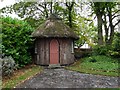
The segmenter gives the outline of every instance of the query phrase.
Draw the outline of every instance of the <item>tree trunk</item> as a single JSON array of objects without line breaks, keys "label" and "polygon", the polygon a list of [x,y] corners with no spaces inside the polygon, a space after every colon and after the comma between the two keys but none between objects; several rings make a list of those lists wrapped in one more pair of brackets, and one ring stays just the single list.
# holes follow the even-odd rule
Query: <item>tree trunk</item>
[{"label": "tree trunk", "polygon": [[105,31],[105,40],[106,46],[108,43],[108,32],[109,34],[108,30],[109,28],[107,26],[106,14],[104,14],[104,22],[103,20]]},{"label": "tree trunk", "polygon": [[53,12],[52,7],[52,0],[50,3],[51,10],[50,8],[50,14],[52,14],[52,10]]},{"label": "tree trunk", "polygon": [[73,10],[69,9],[69,25],[71,29],[72,27],[72,20],[71,11]]},{"label": "tree trunk", "polygon": [[48,18],[48,13],[47,8],[47,4],[48,3],[44,2],[44,6],[45,8],[44,9],[45,13],[45,17]]},{"label": "tree trunk", "polygon": [[103,45],[103,41],[102,28],[102,16],[99,12],[97,15],[98,27],[98,45]]},{"label": "tree trunk", "polygon": [[112,16],[111,11],[112,10],[108,11],[108,14],[110,26],[110,37],[108,41],[108,44],[111,45],[113,40],[114,34],[114,27],[112,21]]},{"label": "tree trunk", "polygon": [[74,4],[74,2],[72,2],[70,3],[69,1],[69,6],[67,2],[66,1],[66,5],[68,9],[69,15],[68,19],[69,21],[69,25],[71,29],[72,27],[72,11]]}]

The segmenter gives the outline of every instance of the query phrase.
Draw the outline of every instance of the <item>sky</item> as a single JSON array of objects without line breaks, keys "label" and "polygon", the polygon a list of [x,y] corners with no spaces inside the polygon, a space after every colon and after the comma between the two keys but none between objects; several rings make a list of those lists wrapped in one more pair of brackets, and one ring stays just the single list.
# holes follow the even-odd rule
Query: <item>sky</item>
[{"label": "sky", "polygon": [[[4,7],[9,6],[14,4],[19,0],[0,0],[0,9]],[[16,18],[21,19],[14,13],[10,14],[6,14],[13,18]],[[7,15],[5,14],[0,14],[3,15]]]},{"label": "sky", "polygon": [[12,5],[17,1],[13,0],[0,0],[0,9],[6,6]]}]

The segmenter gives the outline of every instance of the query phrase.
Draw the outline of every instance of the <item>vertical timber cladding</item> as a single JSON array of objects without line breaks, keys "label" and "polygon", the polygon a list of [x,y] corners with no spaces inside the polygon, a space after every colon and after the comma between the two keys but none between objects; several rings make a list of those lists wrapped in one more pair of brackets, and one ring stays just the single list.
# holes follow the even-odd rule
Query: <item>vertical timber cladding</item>
[{"label": "vertical timber cladding", "polygon": [[38,40],[38,49],[39,53],[38,51],[39,57],[39,62],[36,64],[45,65],[49,65],[49,39],[42,38]]},{"label": "vertical timber cladding", "polygon": [[72,39],[70,39],[69,45],[70,43],[69,48],[70,46],[70,51],[71,53],[70,52],[71,58],[70,59],[70,63],[74,63],[75,60],[74,55],[74,40]]},{"label": "vertical timber cladding", "polygon": [[40,47],[39,46],[39,41],[40,40],[36,39],[35,44],[35,48],[37,49],[36,56],[36,64],[40,64],[40,59],[39,56],[40,58],[39,51]]},{"label": "vertical timber cladding", "polygon": [[[37,59],[36,64],[45,65],[49,65],[50,63],[50,41],[53,39],[51,38],[40,38],[36,40],[37,49],[37,53],[36,57]],[[63,65],[70,64],[74,62],[74,53],[72,53],[72,46],[71,42],[74,40],[71,39],[64,38],[62,39],[55,39],[58,40],[59,46],[59,61],[60,65]]]},{"label": "vertical timber cladding", "polygon": [[60,64],[62,65],[66,64],[70,64],[74,62],[74,55],[71,51],[72,49],[71,42],[74,40],[70,39],[59,39],[60,45]]},{"label": "vertical timber cladding", "polygon": [[68,53],[68,64],[70,64],[74,62],[74,53],[72,51],[72,47],[74,50],[74,46],[73,48],[72,45],[73,39],[68,39],[68,43],[67,44],[68,50],[65,52]]},{"label": "vertical timber cladding", "polygon": [[49,65],[49,51],[50,53],[49,47],[50,39],[46,39],[46,63],[45,61],[46,65]]},{"label": "vertical timber cladding", "polygon": [[39,62],[36,64],[41,64],[41,57],[42,59],[41,54],[41,40],[39,38],[37,41],[38,46],[37,46],[39,58]]},{"label": "vertical timber cladding", "polygon": [[62,65],[67,62],[64,60],[65,47],[64,42],[64,40],[63,39],[59,39],[60,47],[60,53],[59,51],[60,55],[59,53],[60,57],[59,60],[60,58],[60,64]]}]

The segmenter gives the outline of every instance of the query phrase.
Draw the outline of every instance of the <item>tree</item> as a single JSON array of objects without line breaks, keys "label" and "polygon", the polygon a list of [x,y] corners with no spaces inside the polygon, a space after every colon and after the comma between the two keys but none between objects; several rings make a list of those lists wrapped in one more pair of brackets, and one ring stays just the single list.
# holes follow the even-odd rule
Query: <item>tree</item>
[{"label": "tree", "polygon": [[[94,25],[90,26],[88,25],[89,19],[88,22],[87,19],[87,18],[82,17],[78,14],[76,13],[81,11],[76,11],[75,8],[82,8],[77,4],[79,3],[71,2],[64,2],[66,3],[60,2],[62,3],[54,2],[44,2],[40,3],[36,2],[20,2],[18,3],[17,3],[9,7],[6,7],[2,9],[3,13],[9,12],[7,13],[14,12],[25,21],[27,21],[31,26],[35,28],[39,26],[51,13],[54,13],[61,17],[63,20],[63,22],[70,26],[72,29],[73,30],[77,32],[80,36],[80,37],[84,37],[84,40],[83,38],[79,38],[82,40],[79,40],[79,45],[80,43],[82,45],[85,41],[86,39],[88,43],[89,38],[88,40],[87,38],[92,34],[88,35],[88,31],[89,30],[87,29],[91,27],[94,27],[92,29],[91,30],[93,30],[93,32],[95,31],[93,29],[95,27],[92,26]],[[92,31],[89,31],[89,33],[93,33],[92,32]],[[85,34],[81,34],[82,31]],[[85,23],[86,21],[87,21],[87,23]],[[82,29],[79,28],[83,27],[82,28]],[[91,20],[90,21],[91,23]]]},{"label": "tree", "polygon": [[[105,24],[108,24],[106,23],[104,24],[105,27],[105,33],[106,33],[106,36],[105,37],[107,38],[105,40],[106,41],[106,44],[111,45],[113,41],[113,38],[114,38],[114,31],[115,31],[115,27],[116,27],[116,25],[118,25],[120,23],[120,20],[117,21],[116,23],[114,23],[114,19],[116,19],[116,17],[118,17],[119,15],[117,13],[120,11],[118,9],[116,9],[116,7],[118,3],[115,3],[115,2],[110,2],[108,3],[107,1],[105,5],[106,6],[106,16],[104,15],[104,17],[107,17],[108,16],[108,19],[109,19],[109,26],[107,27],[107,25],[105,25]],[[108,38],[108,34],[110,32],[110,34]],[[106,19],[104,20],[102,20],[106,22]],[[108,31],[110,31],[108,32]]]},{"label": "tree", "polygon": [[103,36],[102,23],[102,17],[104,13],[105,8],[104,5],[106,3],[102,2],[93,2],[92,5],[93,10],[97,17],[98,29],[98,45],[103,45]]},{"label": "tree", "polygon": [[2,45],[1,44],[0,46],[2,46],[2,52],[5,56],[12,56],[12,57],[15,61],[18,65],[19,64],[20,67],[25,65],[31,62],[31,54],[29,50],[31,49],[33,45],[32,41],[34,41],[30,38],[32,37],[30,36],[33,31],[33,27],[32,29],[31,27],[27,22],[16,19],[13,19],[9,17],[1,17],[0,20],[2,23],[2,27],[1,25],[2,31]]},{"label": "tree", "polygon": [[14,3],[16,4],[12,5],[9,7],[2,8],[1,11],[4,13],[11,13],[15,12],[19,17],[26,21],[32,26],[36,28],[37,27],[47,18],[48,18],[49,15],[52,10],[51,9],[53,8],[50,8],[51,4],[50,2],[44,2],[40,3],[36,2],[20,2],[18,3]]},{"label": "tree", "polygon": [[72,28],[72,12],[75,2],[66,2],[66,6],[68,10],[68,19],[70,28]]},{"label": "tree", "polygon": [[[118,3],[116,2],[93,2],[92,5],[92,9],[96,15],[97,16],[98,28],[98,45],[103,45],[104,43],[104,41],[103,36],[104,38],[103,33],[103,26],[104,24],[105,34],[105,41],[106,45],[111,45],[113,40],[115,27],[120,23],[120,20],[119,20],[115,23],[114,24],[116,17],[120,16],[118,14],[119,10],[120,11],[117,7]],[[108,18],[109,20],[106,19]]]},{"label": "tree", "polygon": [[95,27],[93,22],[91,18],[87,18],[79,16],[77,16],[76,19],[77,19],[76,24],[75,30],[78,35],[79,35],[80,39],[76,41],[76,46],[81,47],[83,45],[85,44],[83,43],[86,43],[90,45],[91,46],[95,45],[92,43],[96,43],[97,31],[97,27]]}]

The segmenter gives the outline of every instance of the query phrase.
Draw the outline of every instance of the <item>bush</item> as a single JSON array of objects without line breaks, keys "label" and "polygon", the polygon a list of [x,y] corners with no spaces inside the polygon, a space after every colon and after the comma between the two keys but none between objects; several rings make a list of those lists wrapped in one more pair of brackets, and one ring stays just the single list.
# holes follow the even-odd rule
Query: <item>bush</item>
[{"label": "bush", "polygon": [[96,55],[108,55],[108,51],[112,49],[111,48],[110,46],[100,45],[102,46],[97,45],[93,47],[93,53],[91,54]]},{"label": "bush", "polygon": [[29,24],[28,26],[28,23],[24,21],[16,19],[13,19],[9,17],[2,17],[0,20],[1,22],[2,20],[2,45],[0,45],[2,47],[2,51],[5,55],[6,56],[12,56],[15,61],[15,63],[19,64],[20,68],[21,67],[31,62],[31,56],[29,51],[32,46],[32,40],[30,36],[33,30]]},{"label": "bush", "polygon": [[81,61],[86,62],[94,63],[101,62],[103,63],[106,62],[111,63],[109,62],[113,63],[117,63],[118,65],[118,59],[116,59],[103,55],[95,55],[97,56],[92,56],[86,57]]},{"label": "bush", "polygon": [[109,52],[111,56],[115,57],[116,58],[120,58],[120,33],[115,33],[115,34],[112,46],[113,46],[113,50]]},{"label": "bush", "polygon": [[115,33],[114,39],[112,45],[100,45],[102,46],[98,45],[94,46],[93,49],[93,53],[91,54],[96,55],[101,55],[110,56],[116,58],[120,58],[120,33]]},{"label": "bush", "polygon": [[0,57],[0,62],[2,65],[0,68],[1,70],[2,68],[2,76],[8,76],[12,75],[12,74],[17,67],[17,64],[16,66],[15,62],[11,56],[7,57],[4,57],[2,60]]}]

